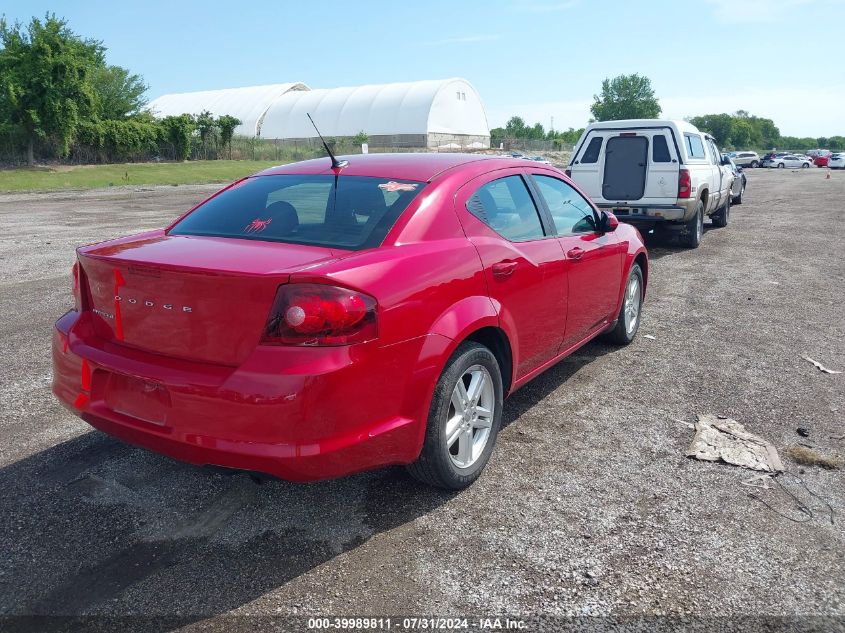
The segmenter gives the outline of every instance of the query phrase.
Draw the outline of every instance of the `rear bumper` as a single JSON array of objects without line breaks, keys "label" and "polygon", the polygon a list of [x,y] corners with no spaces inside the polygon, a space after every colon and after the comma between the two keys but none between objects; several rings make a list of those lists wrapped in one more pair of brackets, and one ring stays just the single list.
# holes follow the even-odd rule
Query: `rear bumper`
[{"label": "rear bumper", "polygon": [[603,203],[596,205],[601,208],[610,209],[620,221],[636,225],[652,225],[656,223],[662,223],[685,222],[694,212],[696,200],[692,200],[692,211],[686,207],[679,204],[671,205],[653,205],[637,206],[633,204],[629,206],[623,206]]},{"label": "rear bumper", "polygon": [[[440,370],[438,362],[450,343],[445,337],[426,336],[385,347],[371,345],[317,348],[259,347],[241,367],[224,367],[177,360],[91,339],[88,315],[69,312],[57,322],[53,335],[53,392],[63,405],[97,429],[122,440],[188,463],[257,471],[296,482],[332,478],[385,465],[411,463],[419,454],[433,385]],[[121,398],[115,387],[125,375],[166,391],[168,402],[159,420],[147,421],[142,414],[132,415],[114,403]]]}]

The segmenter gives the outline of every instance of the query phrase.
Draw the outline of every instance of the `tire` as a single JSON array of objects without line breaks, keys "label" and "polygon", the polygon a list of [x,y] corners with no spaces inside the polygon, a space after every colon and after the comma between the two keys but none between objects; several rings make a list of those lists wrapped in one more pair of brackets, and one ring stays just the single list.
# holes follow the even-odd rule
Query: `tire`
[{"label": "tire", "polygon": [[686,231],[682,234],[680,239],[683,246],[694,249],[699,247],[703,233],[703,229],[704,207],[703,203],[700,199],[697,204],[695,216],[686,224]]},{"label": "tire", "polygon": [[[615,326],[605,334],[604,338],[610,342],[620,345],[628,345],[634,340],[640,324],[640,319],[643,296],[643,274],[639,264],[635,263],[631,267],[626,283],[622,304]],[[632,284],[636,284],[636,290],[633,295],[629,296],[632,291]]]},{"label": "tire", "polygon": [[711,217],[711,221],[714,227],[723,228],[728,226],[731,203],[731,198],[729,195],[724,205],[715,213]]},{"label": "tire", "polygon": [[753,160],[750,164],[751,169],[752,168],[756,168],[759,167],[759,162],[755,160]]},{"label": "tire", "polygon": [[[409,473],[418,480],[432,486],[453,490],[466,488],[476,480],[489,460],[501,425],[503,402],[503,391],[500,367],[495,357],[487,347],[471,341],[461,344],[450,357],[435,387],[428,418],[425,438],[421,454],[415,462],[407,466]],[[459,379],[467,396],[472,396],[474,381],[481,380],[475,402],[477,406],[468,406],[466,415],[462,418],[455,402],[460,405]],[[448,443],[447,428],[453,437],[452,444]],[[479,408],[487,411],[490,415],[479,415]]]},{"label": "tire", "polygon": [[785,164],[784,163],[780,163],[776,166],[781,169],[785,168]]},{"label": "tire", "polygon": [[802,163],[801,168],[809,168],[809,164],[807,163]]}]

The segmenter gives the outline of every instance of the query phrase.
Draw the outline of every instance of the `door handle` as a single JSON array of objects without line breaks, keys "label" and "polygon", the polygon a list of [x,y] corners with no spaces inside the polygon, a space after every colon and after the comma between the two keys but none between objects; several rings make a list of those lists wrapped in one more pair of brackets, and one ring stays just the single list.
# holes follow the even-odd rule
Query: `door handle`
[{"label": "door handle", "polygon": [[495,278],[507,278],[513,273],[517,266],[517,262],[513,261],[502,261],[492,265],[492,272]]},{"label": "door handle", "polygon": [[581,258],[585,251],[579,247],[575,247],[566,252],[568,258],[577,260]]}]

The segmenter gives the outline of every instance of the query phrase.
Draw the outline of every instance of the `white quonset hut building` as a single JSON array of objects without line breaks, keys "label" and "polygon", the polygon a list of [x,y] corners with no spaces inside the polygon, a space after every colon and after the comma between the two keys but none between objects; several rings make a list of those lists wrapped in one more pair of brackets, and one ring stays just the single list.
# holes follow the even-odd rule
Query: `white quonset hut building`
[{"label": "white quonset hut building", "polygon": [[236,134],[289,141],[313,140],[317,136],[306,115],[310,113],[325,137],[351,137],[363,132],[368,136],[368,143],[374,147],[382,146],[450,149],[489,148],[490,134],[485,111],[479,95],[468,81],[458,78],[447,79],[313,90],[301,83],[278,84],[245,88],[166,95],[151,102],[148,108],[157,116],[187,113],[196,114],[208,109],[216,117],[227,113],[245,122],[236,130]]}]

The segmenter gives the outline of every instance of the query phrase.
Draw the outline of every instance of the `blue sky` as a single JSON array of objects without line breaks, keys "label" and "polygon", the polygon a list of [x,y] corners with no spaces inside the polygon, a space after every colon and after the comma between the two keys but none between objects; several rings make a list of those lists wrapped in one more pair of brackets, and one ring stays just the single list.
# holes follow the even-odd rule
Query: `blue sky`
[{"label": "blue sky", "polygon": [[170,92],[299,81],[316,88],[462,76],[474,84],[483,98],[491,127],[501,125],[513,113],[548,127],[553,116],[555,128],[582,127],[589,117],[589,106],[603,78],[636,71],[651,78],[665,116],[674,118],[742,109],[774,119],[783,134],[805,136],[845,134],[845,79],[842,26],[845,21],[845,0],[552,0],[387,2],[362,0],[303,2],[146,0],[141,2],[3,0],[0,11],[11,22],[52,11],[68,19],[76,33],[104,40],[110,61],[145,76],[151,98]]}]

